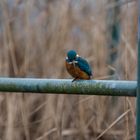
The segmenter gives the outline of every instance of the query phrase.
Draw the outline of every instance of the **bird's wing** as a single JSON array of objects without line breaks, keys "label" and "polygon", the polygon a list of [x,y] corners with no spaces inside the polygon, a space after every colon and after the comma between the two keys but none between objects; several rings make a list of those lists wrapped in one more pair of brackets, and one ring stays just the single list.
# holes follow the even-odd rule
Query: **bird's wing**
[{"label": "bird's wing", "polygon": [[92,74],[92,70],[90,66],[86,60],[80,57],[79,57],[75,60],[79,62],[75,65],[78,66],[82,71],[86,72],[90,77]]}]

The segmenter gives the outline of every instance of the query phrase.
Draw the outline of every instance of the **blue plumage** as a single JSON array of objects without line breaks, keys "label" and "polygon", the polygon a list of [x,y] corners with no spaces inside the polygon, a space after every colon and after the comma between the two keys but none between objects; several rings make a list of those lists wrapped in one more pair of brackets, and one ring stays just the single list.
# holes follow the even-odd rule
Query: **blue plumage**
[{"label": "blue plumage", "polygon": [[72,61],[76,59],[76,55],[77,55],[76,51],[72,50],[69,50],[71,51],[68,51],[67,55],[68,57],[68,61]]},{"label": "blue plumage", "polygon": [[79,62],[75,64],[77,65],[75,66],[78,66],[81,70],[85,72],[90,76],[92,76],[92,71],[90,66],[86,60],[81,57],[77,57],[76,60],[77,61]]}]

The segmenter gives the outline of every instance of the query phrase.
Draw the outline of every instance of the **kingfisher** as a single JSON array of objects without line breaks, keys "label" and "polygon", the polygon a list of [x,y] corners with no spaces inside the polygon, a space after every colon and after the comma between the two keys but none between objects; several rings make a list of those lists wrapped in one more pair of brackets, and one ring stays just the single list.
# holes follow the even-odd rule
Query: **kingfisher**
[{"label": "kingfisher", "polygon": [[88,80],[92,79],[92,74],[93,76],[91,66],[89,64],[86,59],[83,58],[78,55],[75,50],[71,50],[67,52],[67,56],[65,61],[66,65],[66,68],[68,72],[74,79],[73,78],[72,82],[76,80],[83,79]]}]

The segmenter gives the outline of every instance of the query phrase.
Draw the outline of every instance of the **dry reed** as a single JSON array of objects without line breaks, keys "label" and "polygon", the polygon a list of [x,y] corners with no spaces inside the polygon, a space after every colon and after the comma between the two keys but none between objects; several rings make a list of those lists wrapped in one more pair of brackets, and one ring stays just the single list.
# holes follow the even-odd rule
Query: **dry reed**
[{"label": "dry reed", "polygon": [[[111,66],[107,66],[107,51],[106,46],[107,42],[106,17],[106,10],[110,8],[108,3],[105,1],[94,1],[90,0],[86,1],[63,0],[59,1],[54,0],[38,1],[29,0],[24,1],[20,0],[13,0],[9,1],[5,0],[0,0],[0,72],[1,76],[16,77],[32,77],[55,78],[71,78],[66,71],[64,63],[66,52],[71,49],[77,50],[79,54],[88,59],[91,65],[94,69],[94,78],[97,79],[109,78],[111,76],[106,73]],[[20,94],[0,94],[0,139],[3,140],[82,140],[98,139],[103,140],[134,140],[135,130],[135,98],[115,97],[82,96],[70,95],[48,95],[32,94],[24,95],[24,93]],[[128,4],[122,5],[120,19],[121,17],[121,41],[119,45],[119,56],[115,65],[112,69],[116,70],[120,80],[136,80],[136,44],[137,22],[136,1],[132,1]]]}]

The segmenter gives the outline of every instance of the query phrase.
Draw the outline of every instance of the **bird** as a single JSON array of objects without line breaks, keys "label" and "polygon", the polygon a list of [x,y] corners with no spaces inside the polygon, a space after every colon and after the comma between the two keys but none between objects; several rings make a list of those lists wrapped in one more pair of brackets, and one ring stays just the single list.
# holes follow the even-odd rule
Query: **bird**
[{"label": "bird", "polygon": [[68,72],[74,79],[71,81],[74,82],[76,80],[81,80],[79,79],[88,80],[92,79],[93,76],[91,67],[86,59],[83,58],[79,56],[75,50],[69,50],[67,53],[66,59],[65,60],[66,68]]}]

